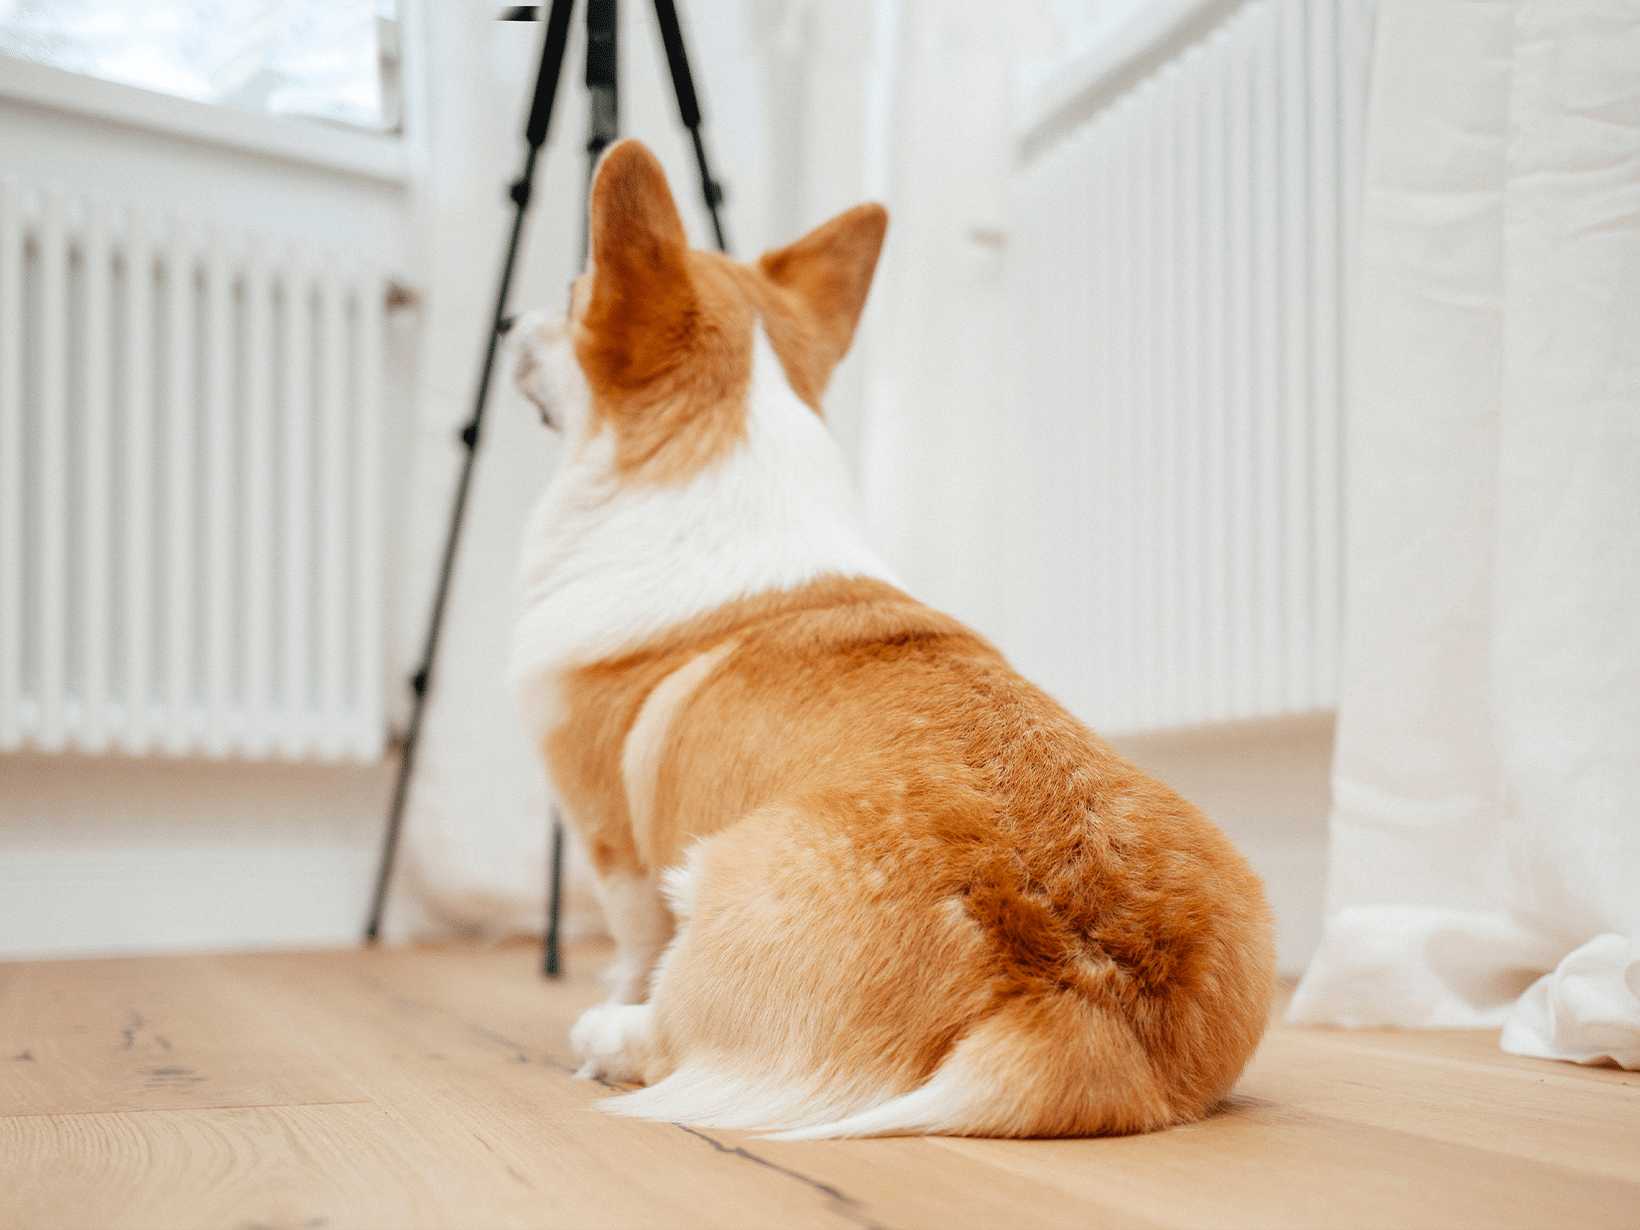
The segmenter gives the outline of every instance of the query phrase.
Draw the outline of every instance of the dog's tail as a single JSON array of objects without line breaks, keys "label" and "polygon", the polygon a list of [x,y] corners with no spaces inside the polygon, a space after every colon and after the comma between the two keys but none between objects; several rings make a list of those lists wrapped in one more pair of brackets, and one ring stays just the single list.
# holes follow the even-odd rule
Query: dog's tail
[{"label": "dog's tail", "polygon": [[1124,1020],[1072,990],[1017,997],[979,1022],[953,1047],[925,1085],[900,1096],[873,1095],[857,1087],[828,1087],[825,1081],[759,1079],[689,1066],[650,1088],[604,1102],[604,1108],[623,1115],[770,1132],[774,1139],[798,1140],[914,1134],[1026,1137],[1078,1136],[1142,1132],[1197,1118],[1211,1103],[1185,1106],[1169,1095],[1141,1044]]},{"label": "dog's tail", "polygon": [[1143,1047],[1125,1021],[1075,991],[1064,990],[1014,999],[978,1024],[953,1047],[931,1078],[918,1089],[846,1117],[776,1133],[775,1138],[795,1140],[922,1133],[1006,1137],[1084,1136],[1149,1131],[1199,1116],[1207,1107],[1178,1107],[1165,1089]]}]

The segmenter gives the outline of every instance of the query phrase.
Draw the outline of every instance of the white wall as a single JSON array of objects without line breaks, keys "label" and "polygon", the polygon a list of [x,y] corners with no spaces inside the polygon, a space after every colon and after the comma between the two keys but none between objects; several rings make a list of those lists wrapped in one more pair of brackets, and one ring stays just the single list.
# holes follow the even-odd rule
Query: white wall
[{"label": "white wall", "polygon": [[[999,294],[1008,241],[1005,205],[1018,73],[1047,75],[1109,18],[1112,5],[961,0],[696,0],[683,14],[714,163],[729,192],[726,222],[736,256],[754,256],[868,196],[886,201],[893,218],[878,280],[855,347],[828,393],[828,414],[856,468],[873,533],[915,593],[1008,644],[1000,587],[1006,550],[997,468],[1005,433],[1022,429],[1010,400]],[[349,941],[362,921],[391,766],[362,768],[17,758],[0,762],[0,952]],[[398,461],[391,690],[402,717],[461,455],[454,434],[468,414],[510,208],[504,190],[519,166],[526,92],[533,83],[541,26],[494,22],[491,3],[410,5],[407,59],[413,234],[404,274],[422,295],[419,310],[396,320],[405,388],[392,412]],[[518,535],[553,463],[553,441],[502,376],[492,398],[388,924],[390,936],[533,931],[542,919],[546,802],[540,769],[519,732],[504,682]],[[1281,911],[1283,966],[1297,969],[1317,924],[1329,727],[1313,724],[1161,736],[1123,749],[1204,805],[1255,858]],[[558,304],[579,261],[585,117],[577,30],[537,187],[514,304]],[[622,131],[645,138],[662,157],[696,243],[709,236],[648,6],[622,5]],[[597,925],[585,892],[571,896],[571,929]]]},{"label": "white wall", "polygon": [[[0,756],[0,955],[348,943],[362,933],[387,782],[387,767],[21,754]],[[69,192],[129,206],[329,245],[368,247],[388,255],[397,276],[413,283],[417,274],[406,160],[398,148],[366,137],[225,112],[18,62],[0,63],[0,169],[31,185],[56,182]],[[389,422],[403,425],[415,382],[406,374],[417,351],[416,320],[399,313],[388,324],[389,377],[384,388]],[[409,451],[396,438],[388,460],[401,466]]]},{"label": "white wall", "polygon": [[380,831],[381,803],[390,776],[388,764],[348,767],[63,756],[8,756],[0,768],[0,954],[7,956],[85,955],[136,951],[328,946],[350,942],[361,934]]}]

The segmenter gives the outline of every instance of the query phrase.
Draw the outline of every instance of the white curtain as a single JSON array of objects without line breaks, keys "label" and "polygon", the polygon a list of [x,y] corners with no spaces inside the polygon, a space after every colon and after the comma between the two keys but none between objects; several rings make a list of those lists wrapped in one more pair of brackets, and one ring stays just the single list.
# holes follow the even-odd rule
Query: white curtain
[{"label": "white curtain", "polygon": [[1381,4],[1370,116],[1358,369],[1351,428],[1348,623],[1334,775],[1329,915],[1324,942],[1291,1003],[1296,1022],[1503,1029],[1503,1048],[1516,1053],[1640,1067],[1640,5],[1630,0],[1386,0]]}]

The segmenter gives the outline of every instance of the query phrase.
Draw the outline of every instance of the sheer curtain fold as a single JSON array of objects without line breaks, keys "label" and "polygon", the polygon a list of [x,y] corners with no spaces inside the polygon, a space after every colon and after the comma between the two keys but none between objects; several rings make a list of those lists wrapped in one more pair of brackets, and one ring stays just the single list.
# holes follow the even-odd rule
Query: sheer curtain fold
[{"label": "sheer curtain fold", "polygon": [[1290,1008],[1294,1020],[1359,1025],[1506,1027],[1504,1047],[1519,1053],[1640,1066],[1640,689],[1640,70],[1640,5],[1622,0],[1498,0],[1484,4],[1382,0],[1371,104],[1358,369],[1351,425],[1348,625],[1335,771],[1327,935]]}]

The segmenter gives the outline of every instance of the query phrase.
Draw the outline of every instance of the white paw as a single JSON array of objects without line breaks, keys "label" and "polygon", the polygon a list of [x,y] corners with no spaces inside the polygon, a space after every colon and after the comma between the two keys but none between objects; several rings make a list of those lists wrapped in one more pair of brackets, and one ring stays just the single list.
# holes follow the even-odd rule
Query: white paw
[{"label": "white paw", "polygon": [[586,1010],[577,1021],[570,1034],[573,1050],[581,1065],[575,1076],[586,1079],[602,1078],[619,1081],[643,1081],[650,1052],[653,1026],[653,1007],[648,1004],[604,1004]]}]

